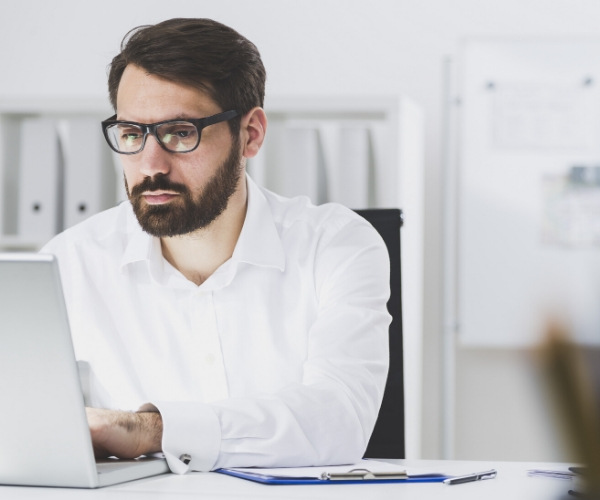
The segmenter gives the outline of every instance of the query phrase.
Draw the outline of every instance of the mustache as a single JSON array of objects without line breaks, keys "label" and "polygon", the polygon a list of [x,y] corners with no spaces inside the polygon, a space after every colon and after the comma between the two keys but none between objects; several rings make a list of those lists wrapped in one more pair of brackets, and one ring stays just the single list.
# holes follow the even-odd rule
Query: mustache
[{"label": "mustache", "polygon": [[182,184],[173,182],[168,179],[164,174],[160,174],[153,177],[147,177],[140,183],[130,189],[130,196],[134,197],[139,196],[143,193],[148,191],[167,190],[183,194],[187,194],[188,190],[186,186]]}]

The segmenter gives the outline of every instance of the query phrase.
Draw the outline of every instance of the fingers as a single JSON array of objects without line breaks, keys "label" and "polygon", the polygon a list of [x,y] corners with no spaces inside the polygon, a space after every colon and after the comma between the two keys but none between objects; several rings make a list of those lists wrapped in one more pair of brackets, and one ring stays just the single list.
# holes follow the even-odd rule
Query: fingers
[{"label": "fingers", "polygon": [[145,421],[144,414],[115,410],[91,408],[86,408],[86,412],[95,455],[99,458],[114,456],[121,458],[135,458],[141,455],[153,452],[151,443],[155,442],[155,436],[149,437],[148,425]]}]

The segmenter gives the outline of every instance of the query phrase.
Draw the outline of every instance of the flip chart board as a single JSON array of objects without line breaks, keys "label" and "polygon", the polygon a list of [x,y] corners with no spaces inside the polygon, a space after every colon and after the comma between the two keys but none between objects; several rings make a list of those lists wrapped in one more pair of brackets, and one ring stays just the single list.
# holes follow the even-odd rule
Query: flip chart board
[{"label": "flip chart board", "polygon": [[600,343],[600,39],[475,39],[464,42],[460,67],[461,81],[461,105],[458,171],[457,293],[459,338],[463,345],[507,347],[527,347],[537,342],[550,315],[567,318],[580,340],[587,343]]}]

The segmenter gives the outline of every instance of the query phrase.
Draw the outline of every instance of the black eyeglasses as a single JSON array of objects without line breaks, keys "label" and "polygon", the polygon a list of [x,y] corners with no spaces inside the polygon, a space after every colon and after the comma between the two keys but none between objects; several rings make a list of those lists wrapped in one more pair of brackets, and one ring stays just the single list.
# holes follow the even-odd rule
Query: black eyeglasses
[{"label": "black eyeglasses", "polygon": [[138,153],[143,150],[148,134],[153,135],[164,150],[174,153],[187,153],[196,149],[200,142],[202,129],[210,125],[230,120],[238,115],[237,111],[232,110],[197,119],[180,119],[168,120],[150,124],[116,120],[116,115],[102,122],[103,133],[110,147],[117,153],[130,155]]}]

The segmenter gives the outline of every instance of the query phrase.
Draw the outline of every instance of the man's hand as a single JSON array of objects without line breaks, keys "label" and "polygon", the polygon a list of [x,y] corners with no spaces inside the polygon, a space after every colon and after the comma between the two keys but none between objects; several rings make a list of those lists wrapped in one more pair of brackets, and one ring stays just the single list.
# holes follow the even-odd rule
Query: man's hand
[{"label": "man's hand", "polygon": [[132,412],[92,408],[86,408],[86,412],[91,434],[94,453],[97,458],[105,458],[111,456],[122,458],[135,458],[139,456],[161,451],[162,429],[162,420],[159,412]]}]

